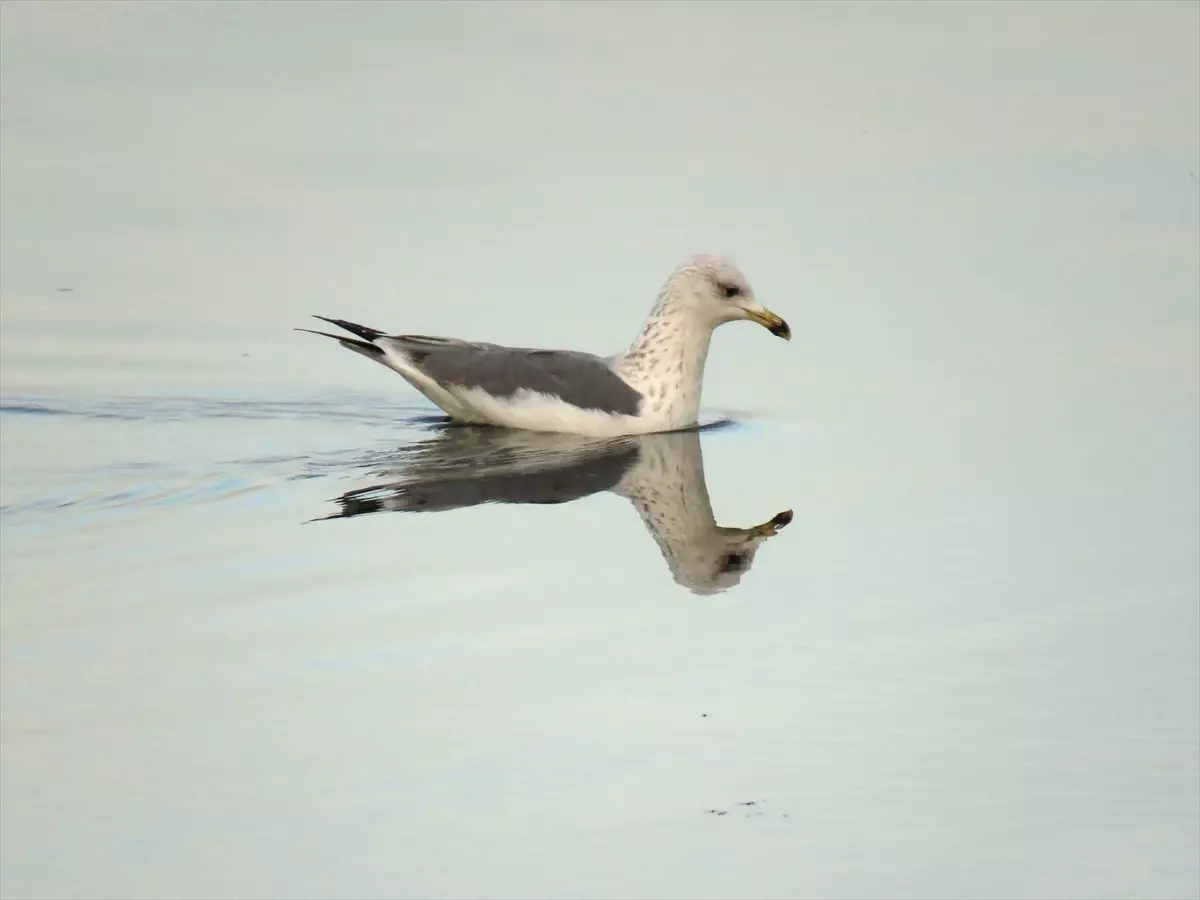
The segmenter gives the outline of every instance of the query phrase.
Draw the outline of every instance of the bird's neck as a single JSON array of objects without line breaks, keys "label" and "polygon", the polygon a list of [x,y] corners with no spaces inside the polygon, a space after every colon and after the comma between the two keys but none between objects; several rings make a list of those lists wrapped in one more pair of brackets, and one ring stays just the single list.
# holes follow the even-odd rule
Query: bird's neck
[{"label": "bird's neck", "polygon": [[718,531],[705,482],[699,435],[693,431],[655,435],[641,444],[639,463],[627,473],[613,490],[631,502],[656,543],[676,580],[690,585],[707,572],[709,567],[703,560],[709,555],[713,536]]},{"label": "bird's neck", "polygon": [[677,427],[684,427],[695,423],[698,416],[704,372],[713,331],[709,324],[674,307],[668,299],[660,299],[646,320],[641,331],[626,351],[613,359],[613,368],[624,379],[643,394],[651,412],[668,416]]}]

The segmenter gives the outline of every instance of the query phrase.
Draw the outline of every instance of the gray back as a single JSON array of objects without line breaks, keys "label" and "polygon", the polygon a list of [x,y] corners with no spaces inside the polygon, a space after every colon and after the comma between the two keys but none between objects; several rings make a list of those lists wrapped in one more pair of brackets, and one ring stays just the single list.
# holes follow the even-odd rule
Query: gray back
[{"label": "gray back", "polygon": [[498,397],[511,397],[522,389],[555,396],[572,405],[617,415],[638,415],[643,395],[625,382],[600,358],[590,354],[570,351],[534,350],[470,344],[431,346],[397,337],[396,341],[417,368],[439,383],[467,388],[479,388]]}]

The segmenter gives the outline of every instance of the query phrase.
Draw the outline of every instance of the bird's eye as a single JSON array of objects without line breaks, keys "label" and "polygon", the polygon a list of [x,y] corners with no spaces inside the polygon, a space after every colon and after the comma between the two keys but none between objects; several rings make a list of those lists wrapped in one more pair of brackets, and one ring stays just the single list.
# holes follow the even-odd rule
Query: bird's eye
[{"label": "bird's eye", "polygon": [[719,283],[718,288],[723,298],[730,299],[742,295],[742,290],[740,286],[734,284],[724,283]]},{"label": "bird's eye", "polygon": [[747,561],[746,554],[742,553],[735,552],[725,555],[719,562],[719,572],[723,574],[734,571],[740,571],[746,568]]}]

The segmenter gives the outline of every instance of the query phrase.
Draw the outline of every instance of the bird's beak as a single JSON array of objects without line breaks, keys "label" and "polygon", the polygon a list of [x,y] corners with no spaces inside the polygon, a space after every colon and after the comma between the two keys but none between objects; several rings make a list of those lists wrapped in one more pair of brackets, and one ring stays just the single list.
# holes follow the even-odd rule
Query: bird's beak
[{"label": "bird's beak", "polygon": [[786,321],[777,315],[762,307],[746,309],[747,318],[761,325],[777,336],[790,341],[791,337],[791,330]]},{"label": "bird's beak", "polygon": [[779,530],[785,527],[792,521],[793,515],[792,510],[784,510],[766,522],[751,529],[749,529],[750,533],[757,537],[771,537],[777,534]]}]

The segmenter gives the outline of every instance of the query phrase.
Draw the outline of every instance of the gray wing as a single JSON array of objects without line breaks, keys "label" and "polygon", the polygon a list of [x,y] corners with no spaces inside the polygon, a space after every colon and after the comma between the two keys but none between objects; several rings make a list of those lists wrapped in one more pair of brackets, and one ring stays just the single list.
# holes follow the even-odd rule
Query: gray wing
[{"label": "gray wing", "polygon": [[421,372],[440,384],[463,388],[479,388],[497,397],[510,397],[523,389],[554,396],[572,405],[618,415],[638,415],[643,395],[619,377],[600,357],[582,352],[515,348],[419,336],[400,335],[375,338],[375,345],[403,354]]}]

